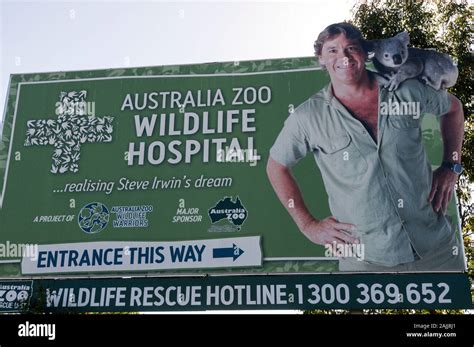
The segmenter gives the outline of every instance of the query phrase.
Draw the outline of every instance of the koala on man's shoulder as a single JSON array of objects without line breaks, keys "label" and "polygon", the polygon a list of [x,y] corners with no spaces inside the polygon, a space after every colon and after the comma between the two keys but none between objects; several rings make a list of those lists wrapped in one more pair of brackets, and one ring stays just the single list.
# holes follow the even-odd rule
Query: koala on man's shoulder
[{"label": "koala on man's shoulder", "polygon": [[428,49],[408,48],[409,40],[409,36],[407,32],[401,32],[395,36],[387,39],[367,41],[372,57],[375,68],[386,77],[389,79],[385,87],[390,91],[397,89],[400,83],[411,78],[417,78],[428,85],[437,90],[449,88],[455,84],[458,76],[458,71],[457,67],[453,61],[448,55],[432,50]]}]

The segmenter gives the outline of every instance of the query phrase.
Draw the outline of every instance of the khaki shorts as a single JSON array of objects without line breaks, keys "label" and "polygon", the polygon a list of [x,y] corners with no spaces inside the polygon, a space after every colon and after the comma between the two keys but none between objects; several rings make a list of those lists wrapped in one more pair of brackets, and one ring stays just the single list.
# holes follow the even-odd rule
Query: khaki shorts
[{"label": "khaki shorts", "polygon": [[458,272],[465,271],[466,267],[464,257],[463,248],[455,233],[453,233],[450,242],[444,246],[436,249],[431,253],[422,258],[409,263],[406,263],[390,267],[373,264],[365,261],[359,261],[355,258],[341,258],[339,262],[339,272],[411,272],[434,271],[456,271]]}]

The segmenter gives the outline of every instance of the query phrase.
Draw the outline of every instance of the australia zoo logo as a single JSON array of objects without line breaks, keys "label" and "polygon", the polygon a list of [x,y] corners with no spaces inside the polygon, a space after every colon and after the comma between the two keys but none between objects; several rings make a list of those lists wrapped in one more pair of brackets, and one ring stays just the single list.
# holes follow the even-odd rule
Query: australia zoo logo
[{"label": "australia zoo logo", "polygon": [[54,147],[52,158],[52,165],[50,171],[54,174],[62,174],[67,172],[71,172],[75,173],[79,171],[80,150],[82,145],[89,143],[106,143],[112,141],[113,126],[112,122],[114,118],[109,116],[99,117],[95,117],[95,104],[92,102],[86,102],[86,91],[60,92],[59,101],[55,104],[57,118],[53,119],[47,119],[31,120],[27,121],[26,139],[24,145],[27,146],[50,146]]},{"label": "australia zoo logo", "polygon": [[209,217],[213,225],[207,230],[211,232],[225,232],[240,231],[243,224],[248,216],[248,212],[238,196],[235,198],[226,196],[209,209],[208,212]]}]

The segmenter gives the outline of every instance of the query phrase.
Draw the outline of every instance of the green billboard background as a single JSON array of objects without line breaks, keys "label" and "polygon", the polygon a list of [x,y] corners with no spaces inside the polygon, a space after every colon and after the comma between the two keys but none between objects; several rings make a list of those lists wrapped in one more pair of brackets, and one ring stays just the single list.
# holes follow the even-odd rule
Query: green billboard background
[{"label": "green billboard background", "polygon": [[[154,242],[216,239],[259,236],[263,259],[262,265],[240,269],[214,269],[171,270],[178,273],[213,272],[273,272],[277,273],[337,271],[337,260],[325,257],[325,247],[313,244],[303,236],[277,198],[268,180],[265,170],[269,150],[290,111],[326,85],[329,79],[313,58],[285,59],[88,71],[11,75],[10,85],[0,149],[0,243],[52,244],[118,241],[133,241]],[[85,101],[94,103],[96,118],[112,117],[113,130],[110,141],[96,139],[81,144],[77,172],[51,173],[55,146],[48,144],[25,144],[31,120],[40,120],[57,122],[56,107],[61,93],[86,91]],[[141,141],[147,147],[156,140],[166,144],[174,140],[195,140],[201,142],[224,137],[228,139],[237,138],[244,149],[250,136],[260,159],[255,165],[248,162],[217,163],[211,149],[209,162],[203,163],[204,151],[193,156],[190,163],[171,164],[165,161],[157,166],[150,163],[128,165],[126,158],[131,143],[138,147]],[[209,112],[209,124],[217,124],[217,111],[238,110],[240,118],[230,133],[160,136],[157,131],[150,137],[137,137],[134,115],[147,116],[175,113],[177,129],[182,127],[182,112],[196,112],[203,121],[202,112]],[[98,233],[85,233],[79,226],[78,217],[82,208],[95,201],[103,204],[110,209],[114,206],[152,206],[154,211],[146,213],[147,227],[113,228],[114,214],[110,213],[108,225]],[[138,94],[141,99],[146,92],[179,91],[184,95],[189,91],[215,94],[220,89],[226,105],[174,107],[138,110],[121,109],[127,94]],[[318,219],[331,215],[319,170],[309,155],[293,169],[308,207]],[[214,224],[207,211],[227,197],[239,199],[247,214],[242,225],[234,225],[224,218]],[[435,117],[425,116],[423,123],[423,137],[430,161],[435,166],[440,164],[442,149],[439,125]],[[165,180],[182,181],[182,187],[171,189],[140,189],[132,191],[118,191],[119,181],[124,178],[133,181],[152,181],[155,177]],[[114,182],[113,192],[64,192],[66,185],[86,181]],[[271,91],[270,102],[254,102],[231,105],[240,87],[242,91],[248,90],[248,102],[253,100],[253,90]],[[200,222],[172,223],[184,201],[185,208],[199,209]],[[208,178],[230,178],[233,182],[229,186],[196,188],[192,185],[202,176]],[[0,276],[21,276],[20,263],[0,263]],[[242,131],[242,110],[254,110],[252,131]],[[460,231],[455,204],[451,201],[448,212],[454,229]],[[42,216],[71,216],[72,220],[40,222]],[[184,187],[185,179],[192,179],[190,188]],[[7,260],[18,260],[18,257],[3,257]]]}]

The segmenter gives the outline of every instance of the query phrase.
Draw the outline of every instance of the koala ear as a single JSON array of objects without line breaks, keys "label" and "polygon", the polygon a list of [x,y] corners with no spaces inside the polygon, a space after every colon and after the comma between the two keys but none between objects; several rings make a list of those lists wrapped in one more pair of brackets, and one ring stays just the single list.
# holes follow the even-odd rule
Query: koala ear
[{"label": "koala ear", "polygon": [[370,52],[374,52],[376,47],[378,44],[378,40],[365,40],[364,43],[364,47],[367,52],[370,53]]},{"label": "koala ear", "polygon": [[395,37],[400,40],[403,44],[408,45],[410,40],[408,32],[404,31],[396,35]]},{"label": "koala ear", "polygon": [[363,43],[363,47],[367,55],[367,59],[371,60],[375,55],[375,50],[378,44],[378,40],[365,40]]}]

